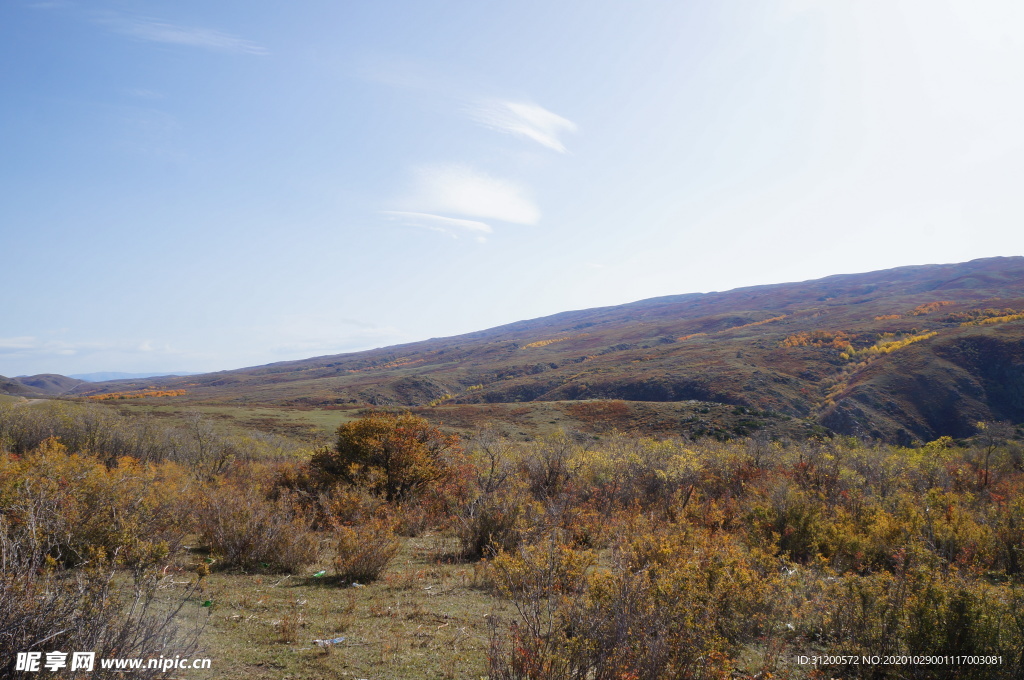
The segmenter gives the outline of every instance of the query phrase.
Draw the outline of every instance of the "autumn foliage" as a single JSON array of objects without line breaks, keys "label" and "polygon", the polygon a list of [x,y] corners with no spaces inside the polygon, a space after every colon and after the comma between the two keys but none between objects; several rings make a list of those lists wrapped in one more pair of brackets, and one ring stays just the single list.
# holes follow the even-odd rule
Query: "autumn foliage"
[{"label": "autumn foliage", "polygon": [[920,305],[916,307],[908,313],[908,316],[919,316],[929,314],[939,310],[943,307],[957,304],[953,301],[947,301],[936,301]]},{"label": "autumn foliage", "polygon": [[94,401],[118,400],[144,398],[151,397],[171,397],[182,396],[186,394],[186,390],[181,389],[171,390],[142,390],[123,392],[115,392],[93,395],[88,395],[87,399]]},{"label": "autumn foliage", "polygon": [[[321,564],[325,583],[348,585],[384,578],[406,532],[418,528],[417,548],[439,560],[474,562],[483,588],[509,605],[492,610],[488,657],[479,672],[495,680],[765,678],[1006,679],[1022,677],[1024,661],[1024,449],[1009,424],[980,424],[974,439],[957,442],[947,437],[913,448],[868,444],[852,439],[824,438],[799,441],[658,439],[613,433],[596,438],[563,431],[523,443],[486,430],[463,442],[410,414],[375,413],[339,427],[335,447],[300,456],[264,453],[239,445],[228,464],[195,470],[166,458],[143,460],[103,452],[120,439],[84,436],[66,428],[68,440],[90,443],[77,451],[50,437],[13,452],[27,426],[21,409],[0,410],[0,623],[16,627],[28,615],[33,636],[64,635],[61,622],[106,597],[104,586],[87,571],[95,564],[127,574],[159,573],[177,560],[194,568],[298,573]],[[904,655],[998,656],[999,664],[917,667],[852,664],[842,657]],[[791,659],[809,651],[835,657],[815,668],[800,668]],[[171,639],[167,619],[131,619]],[[208,559],[200,563],[183,545],[183,536],[194,537]],[[58,641],[86,645],[88,635],[76,633]],[[50,593],[63,616],[46,618]],[[201,449],[209,455],[225,447],[211,441]],[[104,612],[106,631],[119,609]],[[66,422],[70,412],[52,412]]]},{"label": "autumn foliage", "polygon": [[[498,551],[491,561],[495,588],[516,605],[516,615],[492,627],[491,678],[658,678],[819,677],[791,665],[793,655],[809,648],[849,655],[920,654],[1002,655],[1002,664],[972,668],[940,666],[916,670],[915,678],[1012,678],[1023,669],[1024,621],[1016,612],[1024,602],[1024,529],[1024,464],[1019,445],[1002,443],[999,472],[992,477],[991,445],[960,448],[947,438],[916,449],[865,446],[855,441],[692,443],[613,437],[598,444],[543,442],[521,449],[517,474],[504,483],[534,515],[513,546]],[[841,678],[905,678],[901,668],[863,667],[838,661],[818,668]],[[749,675],[735,675],[741,657]],[[517,475],[526,485],[515,493]]]},{"label": "autumn foliage", "polygon": [[780,346],[789,348],[798,347],[826,347],[838,350],[842,352],[852,351],[852,336],[844,331],[835,331],[815,330],[817,331],[801,332],[788,336],[780,342]]},{"label": "autumn foliage", "polygon": [[338,429],[336,446],[332,449],[323,449],[313,456],[311,465],[314,470],[329,479],[334,479],[367,489],[391,502],[408,501],[431,485],[444,482],[453,472],[452,464],[459,451],[458,438],[429,425],[426,419],[408,414],[399,415],[378,413],[344,425]]},{"label": "autumn foliage", "polygon": [[566,341],[577,338],[586,336],[588,334],[578,334],[574,335],[569,335],[536,341],[523,345],[522,348],[527,349],[544,347],[553,344]]}]

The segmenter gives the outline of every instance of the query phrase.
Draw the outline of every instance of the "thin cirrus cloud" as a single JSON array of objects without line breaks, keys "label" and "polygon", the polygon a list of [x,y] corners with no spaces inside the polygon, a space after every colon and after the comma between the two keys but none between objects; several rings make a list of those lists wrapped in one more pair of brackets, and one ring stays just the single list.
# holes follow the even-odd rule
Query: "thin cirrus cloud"
[{"label": "thin cirrus cloud", "polygon": [[399,329],[391,326],[379,326],[358,319],[339,317],[334,313],[316,312],[298,312],[266,317],[259,326],[252,328],[250,332],[273,339],[274,343],[268,350],[275,355],[294,356],[311,356],[337,353],[382,346],[407,339]]},{"label": "thin cirrus cloud", "polygon": [[486,240],[484,235],[493,233],[492,227],[486,223],[474,220],[461,219],[441,216],[427,213],[402,211],[383,211],[384,215],[407,226],[417,227],[445,234],[457,238],[462,235],[473,235],[480,241]]},{"label": "thin cirrus cloud", "polygon": [[409,211],[441,215],[455,215],[461,218],[491,219],[511,223],[533,225],[540,219],[540,212],[523,187],[514,182],[489,175],[470,166],[458,164],[439,164],[416,168],[413,195],[407,202]]},{"label": "thin cirrus cloud", "polygon": [[86,355],[110,351],[118,351],[126,353],[158,353],[175,354],[169,345],[155,346],[151,340],[139,342],[70,342],[59,340],[49,340],[31,336],[19,336],[17,337],[0,338],[0,357],[64,357],[78,355]]},{"label": "thin cirrus cloud", "polygon": [[564,134],[576,132],[577,128],[575,123],[536,104],[496,99],[487,99],[478,101],[468,109],[470,117],[480,124],[493,130],[528,139],[560,153],[566,153],[567,149],[561,139]]},{"label": "thin cirrus cloud", "polygon": [[162,20],[121,15],[110,15],[101,18],[98,22],[114,32],[141,40],[247,54],[262,55],[269,53],[265,48],[251,41],[226,33],[212,29],[200,27],[178,25]]},{"label": "thin cirrus cloud", "polygon": [[270,347],[269,351],[275,355],[302,356],[333,354],[354,351],[371,347],[377,347],[405,339],[397,329],[391,328],[375,328],[370,330],[346,334],[339,337],[334,337],[304,340],[286,341]]},{"label": "thin cirrus cloud", "polygon": [[487,220],[529,225],[536,224],[540,217],[540,212],[523,187],[514,182],[492,176],[467,165],[457,164],[435,164],[415,168],[412,192],[402,203],[400,210],[381,211],[387,218],[405,225],[426,229],[453,237],[470,236],[483,243],[494,230]]},{"label": "thin cirrus cloud", "polygon": [[39,345],[37,339],[31,336],[17,336],[19,337],[0,338],[0,354],[9,353],[33,349]]}]

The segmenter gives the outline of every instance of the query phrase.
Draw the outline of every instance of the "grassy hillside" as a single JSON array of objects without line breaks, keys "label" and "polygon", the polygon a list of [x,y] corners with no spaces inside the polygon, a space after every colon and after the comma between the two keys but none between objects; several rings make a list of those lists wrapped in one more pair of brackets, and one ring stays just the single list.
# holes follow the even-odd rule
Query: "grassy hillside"
[{"label": "grassy hillside", "polygon": [[[1024,420],[1024,361],[1024,257],[1005,257],[947,265],[918,266],[722,292],[662,297],[619,306],[568,312],[463,335],[366,351],[194,376],[77,385],[71,393],[95,398],[105,394],[174,404],[345,410],[377,406],[433,409],[437,421],[454,405],[462,418],[488,419],[494,404],[518,404],[531,411],[549,402],[616,400],[632,403],[714,403],[809,421],[845,434],[864,435],[902,443],[969,434],[978,420]],[[638,416],[621,423],[627,428],[644,428],[643,408],[629,407]]]}]

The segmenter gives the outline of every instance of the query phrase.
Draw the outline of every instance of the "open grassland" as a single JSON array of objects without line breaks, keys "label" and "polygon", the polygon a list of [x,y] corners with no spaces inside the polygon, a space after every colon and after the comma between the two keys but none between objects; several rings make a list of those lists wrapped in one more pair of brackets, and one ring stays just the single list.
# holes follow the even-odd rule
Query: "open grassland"
[{"label": "open grassland", "polygon": [[[395,412],[408,411],[466,437],[483,429],[497,430],[508,438],[527,440],[548,436],[560,431],[573,430],[599,436],[618,431],[671,436],[707,437],[725,439],[755,435],[772,438],[801,438],[827,432],[811,420],[742,406],[694,400],[682,402],[638,402],[592,399],[588,400],[529,402],[510,404],[450,404],[404,409],[390,408]],[[216,404],[162,403],[155,401],[113,405],[124,414],[151,416],[181,426],[192,416],[200,414],[225,433],[243,434],[255,430],[302,440],[312,445],[324,444],[339,426],[359,418],[374,410],[365,406],[328,407],[250,407]]]},{"label": "open grassland", "polygon": [[[463,440],[414,415],[374,414],[344,423],[329,445],[312,450],[276,439],[220,432],[195,415],[168,429],[152,419],[121,416],[105,406],[53,402],[31,406],[0,405],[0,548],[0,631],[0,659],[35,644],[43,650],[92,649],[109,656],[209,656],[212,670],[181,675],[198,678],[488,678],[495,680],[606,678],[723,680],[731,678],[1011,679],[1024,674],[1024,450],[1017,427],[995,423],[979,425],[975,437],[959,443],[947,437],[916,448],[864,444],[852,439],[812,438],[787,442],[755,437],[728,441],[556,433],[525,442],[491,430]],[[927,655],[967,659],[923,665],[854,663],[873,656]],[[795,662],[799,655],[830,657],[816,667]]]},{"label": "open grassland", "polygon": [[340,425],[358,417],[358,409],[342,410],[277,407],[250,407],[226,405],[174,403],[170,400],[153,400],[145,402],[112,404],[112,406],[123,413],[133,415],[149,415],[171,424],[182,425],[195,414],[199,414],[222,431],[237,434],[255,431],[265,432],[309,442],[322,441]]}]

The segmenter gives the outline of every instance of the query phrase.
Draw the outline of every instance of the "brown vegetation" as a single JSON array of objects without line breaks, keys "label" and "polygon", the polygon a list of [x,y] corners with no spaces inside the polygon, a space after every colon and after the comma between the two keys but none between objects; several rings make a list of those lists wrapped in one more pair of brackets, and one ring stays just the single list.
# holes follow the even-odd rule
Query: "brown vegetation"
[{"label": "brown vegetation", "polygon": [[[476,563],[474,582],[490,584],[492,602],[509,602],[511,610],[478,611],[465,627],[489,625],[489,654],[477,656],[477,674],[506,679],[790,677],[907,678],[907,667],[834,662],[814,668],[793,663],[798,654],[991,656],[1001,660],[987,665],[940,664],[914,669],[915,678],[1014,678],[1024,671],[1024,453],[1012,428],[991,424],[960,446],[948,437],[917,448],[869,445],[850,439],[816,439],[786,444],[765,438],[730,441],[643,438],[615,433],[596,438],[563,433],[523,444],[486,431],[465,444],[410,415],[376,414],[340,427],[335,448],[297,456],[254,449],[217,464],[226,445],[215,432],[200,431],[179,441],[193,446],[195,467],[181,466],[173,455],[115,458],[101,448],[106,441],[118,446],[143,421],[110,421],[125,429],[122,438],[93,438],[93,448],[73,450],[52,437],[14,452],[15,441],[27,442],[32,423],[45,430],[40,410],[31,423],[14,408],[0,413],[0,539],[3,545],[0,623],[19,634],[0,643],[25,646],[52,636],[54,647],[191,649],[189,640],[175,635],[189,591],[156,598],[162,574],[191,570],[180,584],[201,589],[206,578],[245,578],[244,573],[315,574],[293,587],[359,586],[391,597],[405,587],[390,571],[404,534],[432,535],[434,560]],[[299,644],[314,630],[338,631],[354,625],[351,606],[324,607],[314,616],[295,594],[269,625],[275,645]],[[448,617],[371,600],[368,615],[410,621],[409,638],[446,628]],[[80,431],[92,421],[62,406],[68,440],[91,441]],[[380,650],[378,664],[398,669],[397,656],[417,648],[400,641]],[[330,655],[313,650],[318,665],[297,678],[335,676]],[[118,620],[100,630],[88,622]]]},{"label": "brown vegetation", "polygon": [[929,314],[939,310],[943,307],[958,304],[954,301],[947,300],[943,301],[937,301],[919,305],[909,312],[908,311],[907,316],[919,316]]},{"label": "brown vegetation", "polygon": [[188,393],[183,389],[165,390],[153,389],[148,390],[143,390],[123,392],[114,392],[92,395],[87,395],[86,398],[93,401],[121,400],[154,397],[173,397],[182,396]]}]

